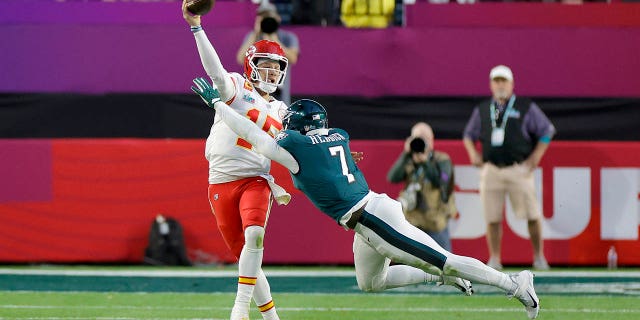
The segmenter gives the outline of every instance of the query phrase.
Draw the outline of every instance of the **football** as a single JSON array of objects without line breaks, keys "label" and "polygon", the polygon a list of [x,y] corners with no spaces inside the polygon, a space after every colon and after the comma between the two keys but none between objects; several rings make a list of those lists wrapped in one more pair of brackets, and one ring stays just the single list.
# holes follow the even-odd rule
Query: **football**
[{"label": "football", "polygon": [[187,1],[187,10],[191,13],[195,15],[203,15],[207,13],[212,9],[215,2],[215,0],[191,0]]}]

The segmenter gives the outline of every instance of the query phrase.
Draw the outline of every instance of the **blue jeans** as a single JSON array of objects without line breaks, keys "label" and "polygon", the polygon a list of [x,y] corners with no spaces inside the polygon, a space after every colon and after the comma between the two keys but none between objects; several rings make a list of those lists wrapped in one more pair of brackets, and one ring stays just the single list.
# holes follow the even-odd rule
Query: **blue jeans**
[{"label": "blue jeans", "polygon": [[450,252],[452,252],[451,245],[451,243],[449,231],[449,227],[447,224],[447,227],[443,230],[439,232],[424,231],[428,234],[428,235],[432,237],[438,244],[446,250]]}]

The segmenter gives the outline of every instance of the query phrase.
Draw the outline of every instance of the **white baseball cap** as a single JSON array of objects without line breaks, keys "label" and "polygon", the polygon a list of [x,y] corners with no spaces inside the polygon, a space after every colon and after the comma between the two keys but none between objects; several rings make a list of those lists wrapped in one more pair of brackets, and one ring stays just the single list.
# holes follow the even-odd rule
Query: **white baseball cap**
[{"label": "white baseball cap", "polygon": [[498,65],[491,69],[490,74],[490,79],[492,80],[496,78],[503,78],[509,81],[513,81],[513,74],[510,68],[504,65]]},{"label": "white baseball cap", "polygon": [[269,12],[277,13],[278,12],[276,7],[274,4],[270,3],[267,1],[263,1],[258,7],[256,11],[258,15],[263,14]]}]

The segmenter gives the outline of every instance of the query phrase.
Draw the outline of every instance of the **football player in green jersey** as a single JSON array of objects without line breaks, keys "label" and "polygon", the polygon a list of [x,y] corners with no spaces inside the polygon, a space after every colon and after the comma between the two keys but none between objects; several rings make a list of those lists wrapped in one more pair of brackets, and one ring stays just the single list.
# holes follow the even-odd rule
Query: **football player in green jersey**
[{"label": "football player in green jersey", "polygon": [[[384,194],[379,194],[370,190],[363,175],[350,155],[349,134],[342,129],[328,128],[327,115],[323,106],[312,100],[305,99],[294,102],[288,109],[283,119],[284,130],[274,139],[248,119],[235,112],[220,100],[218,92],[203,78],[194,79],[196,86],[192,88],[222,119],[231,129],[254,146],[255,151],[282,164],[289,170],[295,186],[299,189],[323,212],[344,227],[355,231],[353,247],[357,281],[360,288],[365,291],[375,291],[428,281],[437,281],[457,287],[467,294],[473,293],[469,281],[495,286],[505,291],[508,297],[516,297],[525,307],[529,318],[536,319],[539,309],[539,302],[533,286],[533,274],[527,270],[511,275],[506,274],[489,267],[476,259],[451,253],[442,248],[429,236],[405,220],[400,203]],[[405,264],[390,266],[391,261]]]}]

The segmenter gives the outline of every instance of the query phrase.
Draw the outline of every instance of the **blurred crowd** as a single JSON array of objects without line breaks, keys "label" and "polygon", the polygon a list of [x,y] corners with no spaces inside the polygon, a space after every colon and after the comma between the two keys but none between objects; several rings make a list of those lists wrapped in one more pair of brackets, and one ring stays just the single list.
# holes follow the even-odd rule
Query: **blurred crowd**
[{"label": "blurred crowd", "polygon": [[[503,2],[514,3],[519,2],[560,3],[568,5],[579,5],[589,3],[640,2],[640,0],[216,0],[220,1],[249,1],[257,5],[266,2],[272,3],[277,9],[283,25],[308,25],[331,26],[344,26],[352,28],[384,28],[390,26],[402,26],[404,22],[404,13],[405,7],[419,3],[463,5],[485,2]],[[51,0],[59,2],[181,2],[181,0]]]}]

